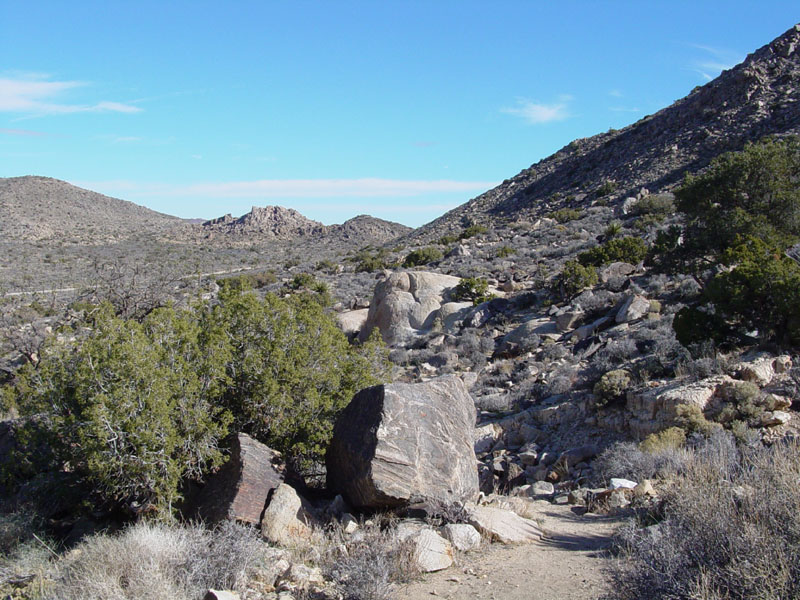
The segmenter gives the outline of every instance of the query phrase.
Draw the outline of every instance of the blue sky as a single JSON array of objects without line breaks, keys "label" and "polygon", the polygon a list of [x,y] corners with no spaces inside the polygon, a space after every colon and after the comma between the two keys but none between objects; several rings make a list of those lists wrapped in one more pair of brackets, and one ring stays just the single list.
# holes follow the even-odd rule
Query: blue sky
[{"label": "blue sky", "polygon": [[309,217],[331,224],[364,213],[417,226],[466,201],[578,138],[625,126],[672,103],[791,27],[800,17],[797,2],[712,1],[560,2],[463,1],[279,2],[22,1],[0,0],[0,177],[34,174],[54,177],[174,215],[206,218],[247,212],[252,205],[278,204],[295,208]]}]

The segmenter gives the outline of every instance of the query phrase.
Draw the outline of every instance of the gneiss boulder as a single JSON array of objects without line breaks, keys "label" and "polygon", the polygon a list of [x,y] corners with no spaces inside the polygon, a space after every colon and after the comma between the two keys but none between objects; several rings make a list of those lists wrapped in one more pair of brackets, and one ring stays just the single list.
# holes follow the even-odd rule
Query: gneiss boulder
[{"label": "gneiss boulder", "polygon": [[253,525],[259,525],[269,493],[281,484],[284,478],[284,469],[281,461],[280,454],[243,433],[239,433],[234,439],[229,460],[208,482],[201,492],[194,506],[193,514],[209,523],[229,519]]},{"label": "gneiss boulder", "polygon": [[411,384],[399,383],[371,387],[358,392],[338,418],[327,456],[328,487],[344,496],[351,505],[362,508],[392,507],[419,502],[439,501],[447,503],[469,501],[478,495],[478,482],[476,462],[473,446],[473,432],[476,416],[474,404],[461,379],[455,376],[444,376],[422,383]]}]

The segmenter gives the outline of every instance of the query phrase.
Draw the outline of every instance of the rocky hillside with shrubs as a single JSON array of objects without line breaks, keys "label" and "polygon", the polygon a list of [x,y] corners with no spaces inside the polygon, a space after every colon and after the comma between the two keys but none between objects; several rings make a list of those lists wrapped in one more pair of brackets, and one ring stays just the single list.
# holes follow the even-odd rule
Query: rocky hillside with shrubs
[{"label": "rocky hillside with shrubs", "polygon": [[[65,307],[23,301],[3,304],[4,352],[16,355],[1,384],[0,483],[3,487],[0,586],[5,593],[44,598],[372,599],[429,597],[438,587],[415,594],[404,584],[442,572],[453,596],[528,598],[557,585],[563,598],[794,598],[800,596],[798,495],[800,420],[800,267],[794,251],[800,243],[800,147],[797,103],[800,25],[676,104],[627,128],[576,142],[495,189],[401,239],[325,254],[309,243],[302,258],[285,257],[270,270],[218,275],[187,291],[140,296],[153,284],[105,287]],[[324,238],[317,225],[287,211],[267,208],[240,222],[228,218],[207,227],[258,227],[267,236],[297,235]],[[571,572],[563,555],[545,553],[548,545],[587,549],[609,553],[582,557]],[[480,568],[492,545],[518,549],[488,574]],[[585,590],[563,573],[589,573],[599,564],[603,573]],[[598,519],[615,526],[617,535],[598,534]],[[491,588],[482,578],[518,585]],[[376,232],[394,230],[369,220]]]}]

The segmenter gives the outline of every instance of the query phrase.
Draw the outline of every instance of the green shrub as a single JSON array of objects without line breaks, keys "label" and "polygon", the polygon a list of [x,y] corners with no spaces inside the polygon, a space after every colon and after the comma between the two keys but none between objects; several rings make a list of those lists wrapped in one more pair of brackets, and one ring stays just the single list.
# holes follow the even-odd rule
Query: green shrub
[{"label": "green shrub", "polygon": [[424,265],[443,259],[443,253],[438,248],[432,247],[427,247],[411,251],[405,258],[403,265],[406,268],[422,265]]},{"label": "green shrub", "polygon": [[463,230],[459,236],[459,240],[468,239],[484,233],[488,232],[488,228],[484,226],[476,224],[474,224],[467,227]]},{"label": "green shrub", "polygon": [[471,301],[476,305],[496,297],[488,292],[488,283],[485,279],[470,277],[461,280],[453,289],[450,293],[450,296],[453,301]]},{"label": "green shrub", "polygon": [[74,341],[50,339],[37,368],[26,366],[4,394],[25,415],[39,415],[54,452],[77,475],[82,476],[101,500],[126,505],[134,502],[155,507],[159,516],[168,517],[185,478],[199,478],[222,461],[218,445],[231,423],[281,452],[304,473],[322,462],[336,416],[358,390],[383,381],[389,372],[384,345],[375,335],[363,345],[353,347],[313,294],[301,293],[282,299],[270,293],[263,300],[233,285],[221,287],[218,304],[182,310],[167,307],[153,311],[142,322],[115,316],[109,304],[94,309],[85,325],[86,334]]},{"label": "green shrub", "polygon": [[390,262],[388,251],[384,248],[376,249],[374,252],[367,248],[357,253],[353,260],[356,264],[355,272],[372,272],[390,268],[394,265]]},{"label": "green shrub", "polygon": [[593,391],[597,399],[596,402],[597,406],[604,406],[617,401],[623,400],[627,391],[631,387],[632,379],[631,375],[627,370],[621,369],[606,372],[595,385]]},{"label": "green shrub", "polygon": [[111,305],[103,305],[91,316],[91,334],[77,346],[51,341],[36,370],[27,366],[20,374],[13,391],[17,404],[24,413],[47,415],[51,443],[59,456],[88,479],[94,489],[105,499],[114,502],[152,504],[163,514],[168,515],[173,504],[179,497],[178,488],[182,478],[199,476],[222,461],[217,442],[227,433],[230,417],[215,400],[225,378],[221,354],[204,343],[205,333],[190,313],[169,308],[156,309],[142,322],[115,317]]},{"label": "green shrub", "polygon": [[327,274],[335,274],[339,271],[340,265],[333,261],[328,259],[323,260],[318,262],[316,266],[316,270],[321,271]]},{"label": "green shrub", "polygon": [[500,247],[496,250],[496,258],[505,258],[514,255],[517,251],[513,248],[505,245]]},{"label": "green shrub", "polygon": [[554,292],[558,294],[562,299],[567,299],[573,296],[587,287],[592,287],[598,283],[598,276],[597,271],[594,267],[581,265],[578,261],[571,260],[566,262],[562,271],[554,283]]},{"label": "green shrub", "polygon": [[656,194],[646,196],[635,203],[631,210],[631,214],[637,216],[643,216],[647,215],[655,217],[656,221],[661,221],[675,212],[675,201],[671,195],[663,194]]},{"label": "green shrub", "polygon": [[617,188],[617,183],[611,180],[607,180],[598,187],[596,191],[596,196],[601,197],[606,196],[614,192]]},{"label": "green shrub", "polygon": [[639,446],[642,451],[652,454],[665,450],[677,450],[684,447],[686,440],[686,433],[684,429],[677,427],[671,427],[662,431],[648,435],[640,444]]},{"label": "green shrub", "polygon": [[767,410],[765,397],[755,383],[744,381],[733,381],[722,386],[720,390],[720,396],[724,403],[719,414],[715,416],[715,420],[721,423],[730,425],[733,421],[740,421],[753,426],[760,426],[761,415]]},{"label": "green shrub", "polygon": [[440,245],[449,246],[457,242],[461,239],[459,236],[453,235],[448,234],[439,238],[436,243]]},{"label": "green shrub", "polygon": [[628,236],[628,237],[610,239],[599,246],[587,251],[583,252],[578,255],[578,261],[585,266],[602,266],[614,262],[624,262],[632,264],[636,264],[645,259],[647,255],[647,245],[643,240],[637,237]]},{"label": "green shrub", "polygon": [[582,218],[582,212],[576,209],[567,208],[563,208],[552,212],[548,216],[551,218],[562,224],[575,220]]},{"label": "green shrub", "polygon": [[676,422],[678,426],[690,433],[697,433],[707,437],[714,432],[722,429],[719,424],[708,420],[700,407],[694,404],[681,404],[676,407]]},{"label": "green shrub", "polygon": [[622,224],[618,221],[613,221],[607,226],[604,232],[605,239],[610,239],[616,237],[621,232],[622,228]]}]

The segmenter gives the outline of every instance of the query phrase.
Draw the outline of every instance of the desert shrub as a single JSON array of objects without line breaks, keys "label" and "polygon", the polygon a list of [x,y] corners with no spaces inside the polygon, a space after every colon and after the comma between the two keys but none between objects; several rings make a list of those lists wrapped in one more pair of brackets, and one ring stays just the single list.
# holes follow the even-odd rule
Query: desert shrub
[{"label": "desert shrub", "polygon": [[677,450],[685,446],[686,438],[686,432],[682,429],[678,427],[671,427],[659,432],[648,435],[640,444],[640,449],[645,452],[651,454],[655,454],[664,450]]},{"label": "desert shrub", "polygon": [[597,271],[594,267],[581,265],[578,261],[570,260],[565,263],[561,273],[556,279],[553,286],[553,290],[564,300],[568,299],[587,287],[592,287],[598,283],[598,276]]},{"label": "desert shrub", "polygon": [[218,285],[223,286],[235,286],[241,289],[259,289],[277,282],[277,277],[274,271],[271,270],[254,273],[250,273],[242,274],[217,280]]},{"label": "desert shrub", "polygon": [[616,182],[609,180],[604,182],[597,188],[596,193],[597,197],[601,197],[606,196],[614,192],[618,187]]},{"label": "desert shrub", "polygon": [[413,543],[398,538],[392,522],[384,523],[379,519],[375,524],[362,528],[360,535],[348,538],[334,532],[328,551],[322,557],[322,567],[326,580],[330,581],[345,600],[389,600],[400,583],[407,583],[416,575]]},{"label": "desert shrub", "polygon": [[800,477],[800,450],[796,441],[775,444],[770,448],[759,446],[737,451],[730,436],[717,435],[694,450],[685,470],[679,475],[665,495],[662,518],[656,525],[642,527],[633,522],[621,532],[620,545],[624,558],[615,564],[611,596],[620,600],[644,598],[693,598],[737,600],[788,598],[800,598],[800,564],[796,558],[800,548],[800,521],[797,517],[800,494],[797,482]]},{"label": "desert shrub", "polygon": [[436,243],[440,245],[449,246],[457,242],[462,238],[456,235],[449,234],[439,238]]},{"label": "desert shrub", "polygon": [[459,240],[463,240],[471,238],[484,233],[488,232],[488,228],[482,225],[472,224],[467,227],[463,230],[459,236]]},{"label": "desert shrub", "polygon": [[562,224],[575,220],[579,219],[583,216],[580,210],[568,208],[564,208],[552,212],[547,215],[551,218]]},{"label": "desert shrub", "polygon": [[442,259],[444,254],[438,248],[432,247],[427,247],[411,251],[405,258],[403,264],[404,267],[408,268],[421,265],[425,265]]},{"label": "desert shrub", "polygon": [[654,194],[646,196],[635,203],[631,210],[631,214],[638,216],[642,216],[647,215],[655,217],[659,221],[673,214],[676,208],[673,195],[667,194]]},{"label": "desert shrub", "polygon": [[613,221],[607,226],[604,232],[604,237],[608,239],[614,238],[621,232],[622,228],[622,224],[618,221]]},{"label": "desert shrub", "polygon": [[151,312],[143,322],[116,317],[111,306],[105,303],[92,314],[90,334],[75,347],[71,343],[51,341],[37,368],[24,367],[10,393],[23,413],[45,415],[51,445],[60,457],[91,482],[93,489],[105,499],[116,502],[151,504],[168,516],[171,505],[179,498],[178,487],[182,477],[198,477],[222,461],[217,442],[226,434],[229,417],[214,401],[224,376],[220,363],[221,355],[204,345],[200,323],[187,311],[164,308]]},{"label": "desert shrub", "polygon": [[497,258],[505,258],[514,255],[517,251],[513,248],[505,245],[500,247],[496,250],[496,254],[495,254]]},{"label": "desert shrub", "polygon": [[724,424],[728,424],[734,421],[744,421],[753,426],[759,426],[761,417],[766,410],[766,397],[761,392],[757,385],[751,382],[743,381],[734,381],[723,385],[720,391],[720,396],[724,404],[719,414],[715,416],[715,420]]},{"label": "desert shrub", "polygon": [[306,294],[295,295],[285,300],[269,294],[262,300],[249,293],[220,293],[220,303],[202,315],[203,327],[217,335],[225,353],[221,362],[226,376],[225,385],[218,397],[220,403],[231,411],[237,430],[246,432],[286,455],[300,470],[307,470],[323,460],[336,416],[358,390],[382,382],[388,373],[385,349],[377,331],[361,346],[351,346],[344,335],[320,304]]},{"label": "desert shrub", "polygon": [[243,595],[247,585],[269,558],[269,548],[253,529],[227,522],[214,530],[207,530],[199,526],[167,526],[162,524],[138,523],[118,535],[100,534],[89,537],[78,546],[78,551],[66,556],[58,564],[53,586],[45,594],[46,600],[92,600],[158,598],[177,600],[193,600],[201,597],[209,588],[233,590]]},{"label": "desert shrub", "polygon": [[390,259],[388,250],[384,248],[379,248],[372,251],[369,247],[359,251],[352,260],[356,264],[355,268],[356,272],[371,272],[390,268],[394,266]]},{"label": "desert shrub", "polygon": [[681,404],[676,407],[676,420],[677,425],[685,430],[689,433],[696,433],[704,436],[708,436],[717,431],[721,430],[721,426],[717,423],[708,420],[700,407],[694,404]]},{"label": "desert shrub", "polygon": [[454,301],[471,301],[476,305],[489,300],[496,296],[488,292],[488,283],[485,279],[473,277],[468,277],[463,279],[450,291],[450,298]]},{"label": "desert shrub", "polygon": [[593,468],[599,479],[598,483],[605,484],[612,478],[624,478],[639,482],[645,479],[664,478],[670,478],[681,472],[685,467],[687,452],[681,448],[661,447],[643,449],[631,442],[619,442],[604,450],[593,462]]},{"label": "desert shrub", "polygon": [[360,346],[351,346],[334,321],[310,294],[296,294],[284,300],[270,293],[263,299],[234,287],[222,287],[217,305],[184,310],[164,308],[151,312],[142,322],[116,317],[108,304],[92,311],[86,334],[73,342],[52,340],[38,366],[24,367],[14,385],[5,391],[24,414],[42,415],[51,446],[73,472],[84,477],[100,500],[125,505],[136,503],[153,506],[161,517],[168,518],[183,479],[200,477],[222,461],[218,446],[232,419],[237,428],[282,452],[295,466],[306,472],[322,462],[335,417],[358,390],[381,381],[388,375],[385,348],[377,335]]},{"label": "desert shrub", "polygon": [[593,391],[597,399],[595,404],[602,406],[624,399],[625,394],[632,384],[632,378],[630,372],[623,369],[617,369],[605,373],[595,385]]},{"label": "desert shrub", "polygon": [[329,259],[325,259],[318,262],[315,268],[319,271],[323,272],[327,274],[335,274],[340,270],[340,265],[333,261]]},{"label": "desert shrub", "polygon": [[635,264],[645,259],[647,252],[647,245],[642,239],[631,236],[611,239],[598,246],[578,255],[578,261],[585,266],[602,266],[614,262],[623,262]]}]

